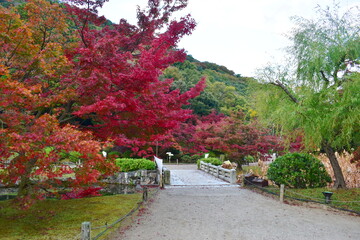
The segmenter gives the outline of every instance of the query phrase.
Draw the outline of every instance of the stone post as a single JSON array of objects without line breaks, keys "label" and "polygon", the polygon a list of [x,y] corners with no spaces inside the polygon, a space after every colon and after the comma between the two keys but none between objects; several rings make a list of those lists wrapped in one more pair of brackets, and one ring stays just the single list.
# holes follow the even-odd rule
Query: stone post
[{"label": "stone post", "polygon": [[230,181],[228,181],[232,184],[236,183],[236,170],[235,169],[231,169],[230,172]]},{"label": "stone post", "polygon": [[143,187],[143,200],[145,203],[148,199],[148,191],[147,187]]},{"label": "stone post", "polygon": [[89,222],[83,222],[81,226],[81,240],[91,240],[91,223]]},{"label": "stone post", "polygon": [[281,184],[280,187],[280,202],[284,202],[284,194],[285,188],[284,184]]},{"label": "stone post", "polygon": [[165,168],[163,168],[164,176],[164,183],[165,185],[169,185],[170,183],[171,174],[170,176],[171,173],[170,170],[169,170]]}]

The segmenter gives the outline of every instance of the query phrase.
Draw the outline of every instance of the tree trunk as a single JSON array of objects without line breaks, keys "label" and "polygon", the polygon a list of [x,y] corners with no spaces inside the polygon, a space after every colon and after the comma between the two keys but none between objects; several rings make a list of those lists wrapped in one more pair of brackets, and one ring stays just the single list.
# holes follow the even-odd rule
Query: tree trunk
[{"label": "tree trunk", "polygon": [[18,199],[23,198],[27,196],[31,195],[31,182],[29,177],[25,175],[21,176],[20,182],[18,190],[17,197]]},{"label": "tree trunk", "polygon": [[26,163],[25,173],[20,177],[20,181],[17,195],[17,199],[23,198],[32,194],[32,181],[31,183],[30,175],[36,162],[36,159],[32,159]]},{"label": "tree trunk", "polygon": [[345,182],[343,174],[334,150],[328,143],[324,143],[323,146],[324,149],[328,158],[329,158],[334,174],[335,178],[334,187],[335,189],[340,188],[346,188],[346,182]]}]

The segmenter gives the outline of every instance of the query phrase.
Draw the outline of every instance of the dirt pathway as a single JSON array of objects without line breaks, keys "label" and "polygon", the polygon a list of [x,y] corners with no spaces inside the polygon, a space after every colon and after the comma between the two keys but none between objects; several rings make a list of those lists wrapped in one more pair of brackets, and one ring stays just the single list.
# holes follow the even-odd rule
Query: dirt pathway
[{"label": "dirt pathway", "polygon": [[[249,240],[270,240],[281,239],[299,240],[360,239],[360,218],[319,208],[312,208],[282,204],[275,200],[239,187],[222,183],[209,186],[173,186],[160,191],[155,197],[153,202],[149,204],[147,212],[137,217],[131,227],[125,233],[115,232],[110,239],[145,240],[163,239],[176,240],[188,240],[221,239],[230,240],[234,239]],[[179,179],[187,179],[180,176]]]}]

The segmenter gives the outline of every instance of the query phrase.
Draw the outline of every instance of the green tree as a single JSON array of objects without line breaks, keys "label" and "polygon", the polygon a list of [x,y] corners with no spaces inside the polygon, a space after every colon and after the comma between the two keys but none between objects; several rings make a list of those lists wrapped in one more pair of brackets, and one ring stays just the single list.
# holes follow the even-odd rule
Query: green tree
[{"label": "green tree", "polygon": [[229,86],[222,82],[215,82],[213,83],[208,83],[208,87],[207,88],[208,92],[212,93],[214,97],[217,101],[219,105],[220,112],[221,112],[227,115],[231,115],[232,112],[237,112],[240,110],[245,110],[247,105],[247,101],[245,97],[239,93],[239,91],[233,86]]},{"label": "green tree", "polygon": [[[173,79],[172,90],[179,89],[181,93],[183,93],[194,87],[196,83],[196,79],[201,79],[201,73],[197,71],[194,65],[187,61],[179,68],[175,67],[176,66],[171,66],[164,70],[161,78],[162,80],[169,79]],[[201,116],[210,114],[214,110],[219,111],[219,106],[218,99],[214,97],[214,95],[208,89],[201,93],[201,94],[190,101],[190,105],[184,106],[184,108],[193,110],[193,113]],[[206,82],[209,83],[209,81]]]},{"label": "green tree", "polygon": [[360,78],[359,74],[360,44],[359,26],[360,12],[358,8],[351,9],[341,16],[339,14],[339,6],[333,8],[317,9],[318,17],[314,20],[310,20],[299,17],[294,18],[297,26],[289,36],[293,43],[289,50],[295,74],[291,74],[291,66],[266,67],[260,71],[258,78],[261,82],[254,94],[254,102],[260,118],[283,133],[295,137],[299,134],[303,135],[304,144],[308,150],[322,150],[327,154],[335,175],[334,187],[347,187],[335,153],[337,151],[346,150],[359,145],[360,115]]},{"label": "green tree", "polygon": [[186,106],[186,108],[191,109],[197,115],[204,116],[209,114],[214,111],[228,115],[241,110],[246,112],[247,108],[247,94],[246,90],[248,83],[252,79],[245,78],[238,75],[235,76],[233,71],[229,70],[225,67],[213,63],[205,62],[199,62],[190,55],[188,55],[187,60],[182,63],[176,63],[164,70],[161,79],[173,79],[172,89],[180,89],[181,93],[186,92],[197,83],[197,80],[204,76],[206,79],[206,87],[200,95],[190,101],[190,105]]}]

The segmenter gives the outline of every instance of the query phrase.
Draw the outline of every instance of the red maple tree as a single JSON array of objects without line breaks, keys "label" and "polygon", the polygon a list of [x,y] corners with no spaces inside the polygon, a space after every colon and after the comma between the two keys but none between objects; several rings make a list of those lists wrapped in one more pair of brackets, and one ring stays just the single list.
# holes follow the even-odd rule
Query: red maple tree
[{"label": "red maple tree", "polygon": [[[105,18],[97,16],[97,10],[106,0],[69,0],[64,9],[58,4],[43,0],[29,0],[19,12],[14,9],[7,9],[0,6],[0,47],[0,183],[7,185],[19,184],[18,199],[23,207],[28,206],[50,188],[56,189],[60,186],[78,187],[90,184],[109,174],[115,169],[112,163],[99,154],[111,141],[118,145],[130,147],[140,155],[146,154],[152,142],[163,138],[174,128],[191,116],[191,112],[181,108],[192,98],[199,94],[205,84],[204,78],[191,90],[182,94],[177,90],[170,90],[172,80],[159,81],[160,72],[174,62],[184,60],[185,54],[183,50],[177,50],[176,45],[182,36],[191,33],[195,26],[194,20],[187,16],[177,21],[169,19],[172,13],[186,6],[187,1],[171,0],[164,1],[150,0],[147,10],[138,10],[138,25],[132,25],[121,19],[120,24],[105,25]],[[63,162],[75,161],[77,167],[71,167]]]},{"label": "red maple tree", "polygon": [[161,138],[191,116],[191,111],[182,109],[183,105],[188,104],[188,100],[198,95],[204,89],[205,79],[201,80],[194,88],[182,94],[178,90],[170,91],[172,79],[161,81],[159,77],[164,69],[176,62],[185,60],[186,55],[183,50],[176,50],[176,45],[183,36],[191,33],[195,26],[194,20],[187,16],[177,21],[169,19],[171,13],[185,7],[187,1],[150,1],[147,10],[138,10],[138,26],[132,25],[122,19],[119,24],[104,27],[99,31],[92,30],[88,23],[101,24],[101,20],[94,15],[97,6],[101,5],[103,1],[91,6],[88,1],[70,1],[78,4],[86,2],[90,11],[85,11],[69,5],[68,9],[77,25],[81,26],[82,46],[71,52],[74,67],[72,72],[67,75],[63,82],[76,87],[77,93],[74,103],[80,103],[73,113],[90,123],[83,128],[92,129],[97,136],[103,139],[112,138],[116,145],[131,147],[139,155],[144,155],[152,142]]}]

